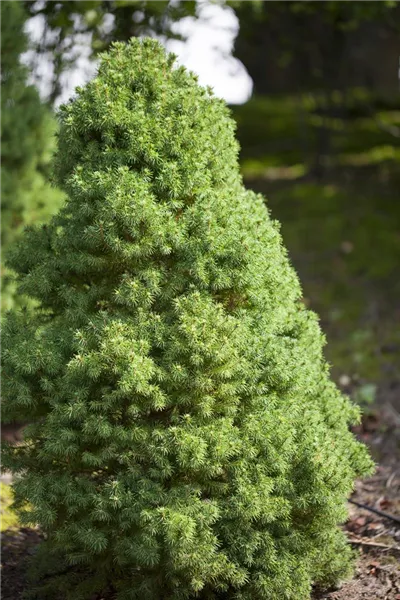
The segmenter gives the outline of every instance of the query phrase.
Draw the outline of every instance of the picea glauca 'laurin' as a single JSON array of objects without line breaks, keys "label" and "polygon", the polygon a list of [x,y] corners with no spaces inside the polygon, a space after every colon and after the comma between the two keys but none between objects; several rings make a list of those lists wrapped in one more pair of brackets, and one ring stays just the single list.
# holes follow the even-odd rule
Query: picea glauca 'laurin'
[{"label": "picea glauca 'laurin'", "polygon": [[345,502],[355,478],[372,468],[367,453],[348,430],[348,424],[358,418],[358,411],[335,388],[322,354],[323,338],[315,315],[302,305],[299,282],[282,245],[278,224],[271,220],[262,197],[244,188],[239,171],[233,122],[224,103],[198,84],[195,76],[176,64],[155,39],[117,43],[102,59],[97,76],[61,109],[61,127],[55,166],[57,182],[69,197],[64,207],[48,226],[27,232],[10,265],[19,274],[20,291],[38,300],[39,308],[9,315],[3,332],[3,413],[9,419],[34,421],[25,431],[25,444],[7,450],[3,461],[14,471],[17,503],[26,522],[38,523],[47,537],[35,561],[47,572],[39,598],[63,597],[88,600],[95,591],[106,590],[118,600],[182,600],[192,598],[249,600],[308,599],[312,584],[328,585],[347,574],[351,553],[338,526],[346,517]]}]

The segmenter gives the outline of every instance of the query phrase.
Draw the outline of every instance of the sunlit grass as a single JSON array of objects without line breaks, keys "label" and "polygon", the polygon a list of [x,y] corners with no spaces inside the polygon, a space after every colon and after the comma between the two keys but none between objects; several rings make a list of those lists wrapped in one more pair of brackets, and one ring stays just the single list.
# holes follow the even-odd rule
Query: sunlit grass
[{"label": "sunlit grass", "polygon": [[0,505],[0,512],[1,518],[0,527],[0,531],[4,531],[11,528],[18,526],[18,517],[16,513],[12,510],[11,506],[13,502],[13,494],[11,486],[4,483],[0,481],[0,492],[1,496]]}]

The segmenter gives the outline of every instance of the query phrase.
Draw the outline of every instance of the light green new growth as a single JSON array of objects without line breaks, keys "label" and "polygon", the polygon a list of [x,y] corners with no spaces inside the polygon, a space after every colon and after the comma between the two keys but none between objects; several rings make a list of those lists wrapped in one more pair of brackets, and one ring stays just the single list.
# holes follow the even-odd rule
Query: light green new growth
[{"label": "light green new growth", "polygon": [[244,189],[238,167],[234,125],[223,102],[198,85],[196,77],[181,67],[152,38],[117,44],[103,56],[97,77],[61,110],[61,128],[56,165],[57,182],[69,196],[65,206],[47,227],[28,232],[10,264],[20,275],[20,289],[41,303],[36,311],[9,315],[3,336],[5,417],[35,422],[25,430],[25,445],[9,449],[4,459],[18,477],[15,487],[18,502],[33,507],[22,517],[39,524],[49,537],[42,550],[44,567],[50,572],[50,555],[60,575],[47,579],[37,598],[54,598],[54,586],[68,598],[89,600],[94,592],[108,590],[117,600],[180,600],[192,598],[242,600],[299,600],[308,598],[312,584],[327,585],[348,574],[351,553],[337,524],[346,518],[345,502],[356,478],[372,468],[366,451],[347,429],[359,413],[335,388],[322,355],[323,338],[315,315],[302,305],[299,282],[283,248],[277,223],[270,219],[262,197]]}]

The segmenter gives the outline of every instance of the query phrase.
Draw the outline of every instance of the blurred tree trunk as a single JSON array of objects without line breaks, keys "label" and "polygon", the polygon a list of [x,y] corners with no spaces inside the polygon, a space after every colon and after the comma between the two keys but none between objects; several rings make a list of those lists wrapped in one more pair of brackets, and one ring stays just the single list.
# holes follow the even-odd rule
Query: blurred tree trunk
[{"label": "blurred tree trunk", "polygon": [[[374,93],[391,94],[398,92],[398,66],[400,51],[400,37],[394,25],[400,24],[400,6],[388,13],[392,19],[389,24],[386,18],[387,14],[383,11],[384,18],[369,20],[360,18],[349,28],[350,18],[356,9],[352,6],[333,6],[336,11],[332,14],[318,3],[319,9],[306,9],[297,2],[262,2],[256,12],[252,2],[239,2],[235,9],[241,25],[235,44],[235,56],[243,62],[253,80],[255,95],[289,94],[302,97],[312,92],[315,101],[314,111],[316,123],[312,132],[301,112],[304,108],[303,101],[299,99],[299,134],[298,143],[305,162],[314,176],[322,177],[331,158],[334,148],[331,118],[345,118],[346,107],[338,105],[337,91],[344,100],[350,88],[361,87]],[[310,138],[314,140],[313,144],[308,143]]]},{"label": "blurred tree trunk", "polygon": [[263,2],[259,12],[255,12],[251,2],[240,2],[235,8],[240,24],[240,29],[235,42],[235,56],[243,62],[253,80],[255,94],[295,93],[302,89],[314,91],[323,78],[324,87],[331,90],[361,87],[390,94],[399,90],[400,18],[400,5],[390,11],[390,20],[381,18],[371,21],[362,19],[350,29],[346,19],[346,5],[341,13],[333,17],[327,16],[327,10],[316,10],[308,12],[290,9],[299,2]]}]

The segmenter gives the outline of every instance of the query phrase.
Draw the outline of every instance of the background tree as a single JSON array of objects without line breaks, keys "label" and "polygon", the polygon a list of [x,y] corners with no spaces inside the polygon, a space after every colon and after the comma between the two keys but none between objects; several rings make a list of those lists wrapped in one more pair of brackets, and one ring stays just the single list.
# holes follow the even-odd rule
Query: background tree
[{"label": "background tree", "polygon": [[[66,204],[49,225],[28,232],[10,260],[19,275],[20,289],[39,302],[37,310],[9,315],[3,337],[4,417],[11,420],[32,419],[23,445],[7,448],[3,463],[19,475],[14,488],[24,521],[39,523],[48,536],[37,558],[43,560],[48,575],[38,598],[54,597],[54,588],[75,600],[91,598],[93,593],[107,590],[120,599],[158,600],[162,597],[182,600],[200,593],[206,598],[278,599],[299,600],[309,598],[311,583],[330,584],[348,572],[351,553],[337,524],[347,516],[343,505],[357,475],[368,472],[371,465],[365,450],[347,429],[359,412],[336,390],[321,352],[324,340],[315,316],[302,305],[300,285],[262,198],[242,186],[233,123],[223,102],[198,85],[195,76],[176,66],[157,41],[146,39],[117,45],[102,58],[99,73],[62,111],[56,167],[57,182],[68,195]],[[56,566],[55,580],[48,576]]]},{"label": "background tree", "polygon": [[[294,1],[284,2],[246,2],[234,1],[227,3],[234,8],[240,24],[239,32],[235,42],[234,54],[244,64],[253,80],[255,95],[298,95],[298,120],[302,124],[303,154],[312,153],[311,161],[314,174],[321,176],[333,151],[332,136],[335,126],[334,119],[347,119],[350,111],[356,109],[368,116],[374,113],[376,101],[391,105],[399,90],[400,20],[400,5],[396,2],[343,2],[339,1],[315,2]],[[312,95],[313,112],[315,116],[313,131],[308,127],[302,97]],[[356,108],[351,94],[356,88],[364,90],[364,95]]]},{"label": "background tree", "polygon": [[[342,89],[351,86],[365,86],[369,89],[391,91],[398,88],[399,22],[400,9],[396,2],[390,0],[369,2],[343,2],[335,0],[324,2],[308,2],[293,0],[283,3],[273,2],[229,0],[220,4],[233,8],[241,26],[235,45],[235,55],[243,62],[254,82],[255,94],[296,92],[300,90]],[[107,0],[57,2],[26,0],[24,4],[32,16],[42,16],[45,22],[44,35],[34,46],[36,55],[46,54],[53,65],[53,83],[50,95],[52,102],[60,93],[60,78],[63,71],[73,65],[77,58],[74,47],[79,36],[86,35],[94,56],[99,50],[105,50],[113,40],[127,41],[132,37],[154,34],[166,37],[177,37],[175,23],[185,16],[198,16],[195,1]]]},{"label": "background tree", "polygon": [[398,90],[398,56],[400,52],[400,8],[397,2],[344,2],[333,0],[325,2],[305,2],[293,0],[284,3],[274,2],[246,2],[234,0],[226,3],[234,9],[241,25],[235,43],[234,55],[243,62],[253,80],[255,94],[292,93],[323,90],[342,90],[354,87],[364,87],[373,91],[390,93]]},{"label": "background tree", "polygon": [[[62,200],[62,193],[49,185],[49,166],[54,143],[55,122],[48,107],[41,102],[36,88],[28,83],[28,69],[20,63],[20,56],[26,50],[27,42],[23,29],[26,18],[21,2],[1,1],[1,56],[2,60],[1,91],[1,227],[3,258],[13,241],[18,239],[24,227],[35,222],[41,222],[58,209]],[[2,262],[2,308],[9,308],[14,300],[14,288],[10,280],[10,273],[5,270]]]},{"label": "background tree", "polygon": [[91,46],[92,56],[108,48],[112,41],[127,41],[132,37],[147,35],[156,35],[166,37],[179,37],[174,31],[173,24],[184,16],[196,14],[196,1],[190,0],[172,2],[168,0],[113,0],[63,1],[59,2],[47,1],[38,3],[34,0],[26,0],[24,4],[32,16],[43,16],[45,25],[43,37],[32,47],[38,58],[45,54],[53,69],[53,79],[49,97],[52,104],[61,93],[61,74],[67,69],[73,67],[79,55],[73,49],[78,46],[77,41],[82,35],[87,37],[87,43]]}]

